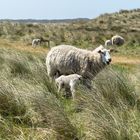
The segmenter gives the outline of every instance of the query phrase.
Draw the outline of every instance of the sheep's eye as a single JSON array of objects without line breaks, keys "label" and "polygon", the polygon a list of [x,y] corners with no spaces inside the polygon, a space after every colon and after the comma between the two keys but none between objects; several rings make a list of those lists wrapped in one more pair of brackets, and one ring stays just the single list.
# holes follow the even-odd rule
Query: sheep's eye
[{"label": "sheep's eye", "polygon": [[105,55],[105,52],[102,52],[103,55]]}]

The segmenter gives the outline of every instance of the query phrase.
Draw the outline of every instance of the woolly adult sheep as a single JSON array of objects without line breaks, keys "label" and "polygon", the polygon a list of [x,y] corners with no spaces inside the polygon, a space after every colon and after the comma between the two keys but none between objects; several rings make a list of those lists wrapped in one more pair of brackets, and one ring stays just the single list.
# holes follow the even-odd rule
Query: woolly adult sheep
[{"label": "woolly adult sheep", "polygon": [[55,79],[55,82],[58,87],[58,92],[60,92],[63,87],[65,90],[66,92],[68,88],[68,90],[69,90],[74,100],[75,96],[75,89],[77,84],[82,78],[82,76],[77,74],[71,74],[69,75],[62,75],[59,77]]},{"label": "woolly adult sheep", "polygon": [[46,64],[47,68],[48,76],[52,78],[52,79],[56,77],[56,76],[73,74],[75,73],[81,75],[84,79],[88,79],[88,81],[92,81],[90,80],[96,76],[96,74],[97,74],[111,62],[111,58],[109,52],[110,50],[105,49],[103,46],[100,46],[98,50],[98,52],[94,51],[85,50],[83,49],[77,48],[73,46],[67,45],[58,45],[60,46],[53,47],[48,53],[46,59]]},{"label": "woolly adult sheep", "polygon": [[116,45],[119,46],[123,45],[125,41],[124,38],[118,35],[116,35],[111,38],[112,44],[112,45]]}]

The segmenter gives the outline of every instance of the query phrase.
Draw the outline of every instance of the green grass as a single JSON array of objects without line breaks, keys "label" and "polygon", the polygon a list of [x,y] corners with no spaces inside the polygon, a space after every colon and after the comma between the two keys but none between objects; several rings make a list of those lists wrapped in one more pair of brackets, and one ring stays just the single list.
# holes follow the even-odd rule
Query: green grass
[{"label": "green grass", "polygon": [[[127,54],[127,50],[134,50],[135,51],[131,54],[138,55],[139,49],[136,52],[135,49],[140,48],[139,26],[140,18],[139,19],[140,10],[138,9],[133,9],[135,10],[131,10],[128,12],[118,12],[109,14],[105,14],[98,17],[94,19],[88,20],[82,21],[84,20],[80,20],[67,23],[57,23],[53,24],[47,23],[36,23],[38,24],[30,23],[15,23],[11,21],[6,21],[0,22],[0,38],[3,39],[7,39],[11,41],[19,41],[29,46],[31,43],[33,38],[39,38],[43,37],[45,39],[50,39],[51,41],[51,46],[53,46],[61,44],[69,44],[74,45],[78,47],[85,48],[93,48],[101,44],[104,44],[107,39],[111,39],[112,36],[118,34],[124,37],[125,41],[124,49],[123,54]],[[47,48],[48,46],[46,45],[42,45],[42,47]],[[131,53],[130,51],[128,52]]]},{"label": "green grass", "polygon": [[14,139],[20,139],[25,140],[30,138],[36,140],[44,139],[53,140],[58,139],[70,140],[74,139],[85,140],[100,139],[109,140],[132,139],[136,140],[139,139],[140,121],[139,90],[135,90],[135,84],[131,79],[131,71],[126,67],[121,66],[117,64],[109,67],[101,72],[93,81],[93,88],[91,91],[85,89],[82,85],[78,87],[75,101],[68,99],[62,98],[57,92],[55,84],[48,79],[45,63],[45,55],[36,54],[31,52],[21,51],[18,49],[0,47],[0,61],[2,62],[0,66],[0,115],[0,139],[5,139],[9,140]]},{"label": "green grass", "polygon": [[[79,21],[64,24],[29,24],[6,22],[1,22],[0,25],[0,139],[9,140],[26,140],[30,139],[37,140],[140,140],[140,73],[139,71],[140,67],[139,63],[127,63],[126,62],[127,58],[133,60],[133,62],[139,59],[140,55],[139,20],[139,9],[136,10],[126,11],[120,11],[119,13],[107,14],[102,15],[95,19],[81,22]],[[82,48],[92,50],[99,45],[104,43],[105,39],[110,39],[114,34],[119,34],[125,38],[125,45],[116,48],[117,52],[111,55],[122,62],[124,58],[126,58],[123,63],[114,63],[97,75],[97,77],[92,81],[93,89],[89,90],[80,84],[76,92],[76,98],[74,101],[70,99],[66,99],[57,92],[56,85],[48,79],[45,63],[46,51],[48,52],[47,45],[43,45],[35,49],[31,47],[31,43],[32,39],[41,37],[51,40],[51,47],[60,44],[70,44]],[[132,29],[131,25],[134,25]]]}]

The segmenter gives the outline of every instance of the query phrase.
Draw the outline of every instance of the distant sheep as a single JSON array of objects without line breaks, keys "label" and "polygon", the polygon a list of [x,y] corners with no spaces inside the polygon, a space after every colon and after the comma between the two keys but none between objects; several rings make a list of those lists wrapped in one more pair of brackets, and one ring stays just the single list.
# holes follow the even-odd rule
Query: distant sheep
[{"label": "distant sheep", "polygon": [[91,79],[95,77],[99,72],[109,64],[110,64],[111,60],[111,59],[109,52],[111,51],[106,49],[102,46],[100,46],[99,49],[95,49],[99,51],[91,51],[78,48],[68,45],[58,45],[60,46],[53,47],[49,52],[46,58],[46,63],[48,75],[50,77],[53,79],[55,78],[58,73],[58,76],[63,75],[75,74],[74,73],[81,75],[85,80],[91,81]]},{"label": "distant sheep", "polygon": [[74,100],[75,96],[75,89],[77,84],[82,78],[82,76],[77,74],[72,74],[68,75],[62,75],[59,77],[55,79],[55,82],[58,87],[58,92],[60,92],[62,88],[64,88],[66,92],[67,88],[70,92]]},{"label": "distant sheep", "polygon": [[106,40],[105,42],[105,46],[111,46],[112,45],[112,41],[110,40]]},{"label": "distant sheep", "polygon": [[41,39],[33,39],[32,42],[32,47],[36,47],[37,45],[41,45]]},{"label": "distant sheep", "polygon": [[116,35],[111,38],[112,44],[112,45],[116,45],[119,46],[123,45],[125,41],[124,38],[118,35]]},{"label": "distant sheep", "polygon": [[35,47],[39,45],[41,45],[41,43],[46,42],[48,43],[48,48],[50,48],[50,40],[44,39],[43,38],[37,39],[38,38],[32,40],[32,46]]}]

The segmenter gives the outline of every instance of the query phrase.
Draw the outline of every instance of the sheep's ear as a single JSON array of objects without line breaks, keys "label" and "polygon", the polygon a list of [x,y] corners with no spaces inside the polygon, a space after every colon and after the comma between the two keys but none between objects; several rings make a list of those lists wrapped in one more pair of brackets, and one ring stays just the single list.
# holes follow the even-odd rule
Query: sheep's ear
[{"label": "sheep's ear", "polygon": [[99,49],[98,53],[102,53],[101,49],[100,51]]}]

